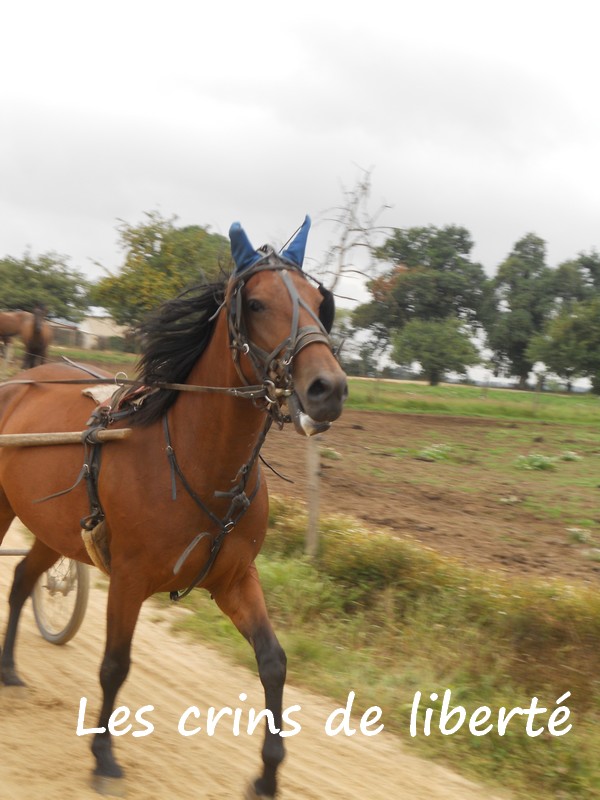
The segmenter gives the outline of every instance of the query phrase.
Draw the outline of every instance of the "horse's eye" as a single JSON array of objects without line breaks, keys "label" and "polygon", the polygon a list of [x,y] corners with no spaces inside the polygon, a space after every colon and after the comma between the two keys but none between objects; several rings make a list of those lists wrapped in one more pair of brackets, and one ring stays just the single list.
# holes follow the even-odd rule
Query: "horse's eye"
[{"label": "horse's eye", "polygon": [[247,307],[249,311],[257,313],[265,310],[265,306],[260,300],[256,299],[249,299],[247,303]]}]

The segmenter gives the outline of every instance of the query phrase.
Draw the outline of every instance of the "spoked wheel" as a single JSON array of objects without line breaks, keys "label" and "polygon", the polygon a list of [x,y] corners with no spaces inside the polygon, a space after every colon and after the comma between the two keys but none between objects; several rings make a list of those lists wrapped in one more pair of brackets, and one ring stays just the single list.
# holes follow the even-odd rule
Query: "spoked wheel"
[{"label": "spoked wheel", "polygon": [[32,593],[32,600],[35,619],[42,636],[48,641],[57,645],[65,644],[75,635],[82,623],[87,606],[89,590],[89,574],[87,565],[62,556],[52,567],[40,576]]}]

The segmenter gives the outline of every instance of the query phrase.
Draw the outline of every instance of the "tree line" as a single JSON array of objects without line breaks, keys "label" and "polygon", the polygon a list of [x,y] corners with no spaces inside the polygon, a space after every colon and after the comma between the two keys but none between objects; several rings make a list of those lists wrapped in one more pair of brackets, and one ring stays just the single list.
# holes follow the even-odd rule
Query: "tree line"
[{"label": "tree line", "polygon": [[552,268],[547,264],[545,241],[532,233],[523,236],[513,247],[492,277],[486,276],[482,266],[472,259],[473,239],[464,227],[450,225],[443,227],[396,228],[374,251],[374,256],[383,268],[381,274],[367,282],[370,300],[357,307],[352,316],[354,326],[368,330],[381,345],[390,347],[393,360],[404,367],[417,360],[433,385],[448,371],[465,372],[466,368],[484,362],[483,349],[489,352],[486,362],[497,376],[515,377],[523,389],[536,362],[543,362],[547,369],[565,381],[569,388],[576,377],[589,377],[594,392],[600,393],[600,253],[583,253]]},{"label": "tree line", "polygon": [[[417,361],[432,385],[441,380],[446,372],[465,373],[467,367],[485,363],[498,376],[515,377],[523,388],[535,363],[540,362],[569,386],[577,377],[589,377],[594,392],[600,394],[600,254],[594,250],[552,267],[547,264],[546,243],[532,232],[522,237],[513,247],[491,278],[472,257],[473,239],[464,226],[388,228],[383,242],[368,245],[375,267],[366,285],[369,299],[341,318],[346,336],[362,331],[362,353],[388,352],[396,364],[406,367]],[[151,211],[139,224],[119,223],[118,232],[123,258],[120,268],[91,283],[77,270],[70,267],[66,257],[53,254],[0,259],[0,308],[29,310],[43,303],[50,316],[78,321],[90,305],[104,307],[118,323],[134,328],[151,309],[201,279],[213,282],[230,271],[229,240],[200,226],[176,226],[176,220]],[[347,228],[341,234],[348,240]]]},{"label": "tree line", "polygon": [[8,256],[0,260],[0,307],[8,310],[19,309],[30,311],[42,304],[50,316],[76,322],[82,319],[91,305],[105,308],[117,323],[134,328],[159,304],[204,279],[215,280],[219,274],[230,270],[229,240],[200,226],[176,226],[176,217],[166,218],[157,212],[147,212],[142,222],[135,225],[120,221],[117,230],[124,261],[115,273],[105,269],[105,276],[91,283],[79,270],[69,267],[69,257],[50,252],[36,258],[27,253],[20,259]]}]

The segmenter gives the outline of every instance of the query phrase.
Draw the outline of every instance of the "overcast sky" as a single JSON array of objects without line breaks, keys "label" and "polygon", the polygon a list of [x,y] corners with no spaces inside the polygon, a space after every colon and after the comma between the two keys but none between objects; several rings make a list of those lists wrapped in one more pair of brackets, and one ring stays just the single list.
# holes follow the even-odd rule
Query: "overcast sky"
[{"label": "overcast sky", "polygon": [[[372,169],[372,208],[385,202],[393,206],[380,221],[394,227],[458,224],[468,227],[476,243],[474,254],[490,275],[520,237],[531,230],[547,241],[549,265],[600,246],[600,47],[600,2],[584,0],[415,0],[321,1],[219,0],[104,0],[100,4],[76,0],[24,0],[3,4],[0,14],[0,256],[53,251],[70,256],[70,265],[98,278],[97,261],[113,271],[120,264],[116,220],[138,223],[150,209],[226,234],[231,222],[240,219],[255,244],[284,242],[308,211],[316,222],[326,209],[341,202],[341,186],[351,187],[363,169]],[[332,236],[325,223],[315,226],[307,254],[317,260]]]}]

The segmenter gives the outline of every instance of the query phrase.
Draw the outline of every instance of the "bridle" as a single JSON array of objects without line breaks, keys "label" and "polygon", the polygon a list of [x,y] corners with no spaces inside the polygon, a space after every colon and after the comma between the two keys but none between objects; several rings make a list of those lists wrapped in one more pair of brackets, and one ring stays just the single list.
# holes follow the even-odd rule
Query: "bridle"
[{"label": "bridle", "polygon": [[[282,401],[293,394],[293,382],[292,373],[294,360],[305,347],[318,342],[326,345],[335,356],[336,352],[329,335],[333,318],[333,295],[318,282],[318,287],[323,297],[324,314],[317,315],[299,294],[291,277],[293,273],[300,273],[305,281],[309,278],[297,265],[277,255],[268,247],[264,247],[264,257],[239,275],[234,274],[226,305],[230,343],[233,360],[238,375],[245,386],[250,385],[240,363],[242,355],[248,358],[255,374],[265,388],[265,396],[268,406],[268,412],[279,425],[290,421],[289,417],[281,412]],[[292,303],[290,334],[272,350],[268,352],[256,345],[249,337],[244,313],[243,290],[248,280],[258,273],[268,271],[277,272],[288,292]],[[314,324],[300,326],[300,309],[307,311]]]}]

